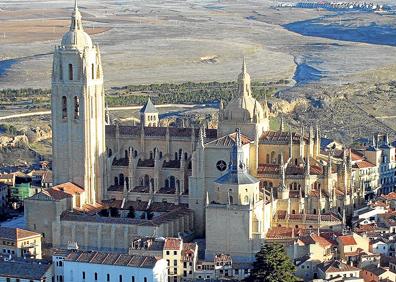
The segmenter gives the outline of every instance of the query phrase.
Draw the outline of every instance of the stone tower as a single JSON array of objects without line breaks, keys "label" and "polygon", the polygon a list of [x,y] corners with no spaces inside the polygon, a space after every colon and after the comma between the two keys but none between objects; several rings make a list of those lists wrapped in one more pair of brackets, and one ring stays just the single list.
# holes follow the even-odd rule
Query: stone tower
[{"label": "stone tower", "polygon": [[148,127],[158,127],[159,125],[159,113],[149,97],[146,103],[142,108],[140,111],[140,122],[143,126]]},{"label": "stone tower", "polygon": [[98,46],[93,45],[91,38],[83,29],[81,15],[78,8],[76,0],[69,31],[64,34],[61,45],[55,47],[53,60],[52,83],[52,99],[53,153],[53,181],[54,185],[66,182],[72,182],[84,188],[86,195],[87,203],[92,204],[102,200],[105,150],[105,121],[103,75],[100,53]]},{"label": "stone tower", "polygon": [[241,128],[244,130],[244,134],[254,140],[261,136],[262,132],[269,130],[269,114],[267,105],[262,106],[252,95],[251,86],[251,78],[247,71],[245,59],[244,61],[243,59],[242,70],[238,78],[238,94],[237,92],[224,110],[220,109],[219,118],[218,138],[234,132],[237,128]]}]

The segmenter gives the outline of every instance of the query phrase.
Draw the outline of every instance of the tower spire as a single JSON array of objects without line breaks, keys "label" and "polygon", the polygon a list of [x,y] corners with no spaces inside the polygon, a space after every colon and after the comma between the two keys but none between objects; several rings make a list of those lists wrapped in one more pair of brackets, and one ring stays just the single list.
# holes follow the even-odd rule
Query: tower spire
[{"label": "tower spire", "polygon": [[242,71],[242,73],[245,73],[243,74],[247,73],[247,69],[246,64],[245,56],[243,56]]},{"label": "tower spire", "polygon": [[82,24],[82,20],[81,14],[78,8],[78,2],[79,1],[75,0],[73,13],[72,14],[72,18],[71,22],[70,31],[83,30]]}]

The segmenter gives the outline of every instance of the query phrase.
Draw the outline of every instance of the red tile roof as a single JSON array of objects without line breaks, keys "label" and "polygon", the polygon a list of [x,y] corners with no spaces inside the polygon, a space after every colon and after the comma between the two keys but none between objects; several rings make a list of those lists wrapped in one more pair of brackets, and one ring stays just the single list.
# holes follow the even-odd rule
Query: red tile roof
[{"label": "red tile roof", "polygon": [[182,245],[182,240],[178,238],[166,238],[165,241],[164,250],[180,250]]},{"label": "red tile roof", "polygon": [[343,235],[345,236],[340,236],[338,237],[338,241],[344,245],[344,246],[351,245],[355,245],[357,244],[353,236],[351,235]]},{"label": "red tile roof", "polygon": [[66,193],[71,195],[80,194],[84,192],[84,189],[81,187],[73,183],[69,182],[61,184],[60,184],[53,187],[51,188],[54,190],[62,191]]}]

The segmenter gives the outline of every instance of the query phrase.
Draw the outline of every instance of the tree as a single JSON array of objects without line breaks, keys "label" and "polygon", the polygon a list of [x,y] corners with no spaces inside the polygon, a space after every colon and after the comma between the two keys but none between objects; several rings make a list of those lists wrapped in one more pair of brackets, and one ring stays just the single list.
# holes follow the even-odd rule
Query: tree
[{"label": "tree", "polygon": [[243,281],[247,282],[291,282],[300,281],[294,275],[295,267],[290,259],[287,255],[285,251],[283,246],[279,244],[265,244],[261,249],[256,255],[256,260],[253,265],[253,268],[249,276]]},{"label": "tree", "polygon": [[135,211],[133,206],[130,206],[129,209],[129,211],[127,215],[128,218],[135,218]]}]

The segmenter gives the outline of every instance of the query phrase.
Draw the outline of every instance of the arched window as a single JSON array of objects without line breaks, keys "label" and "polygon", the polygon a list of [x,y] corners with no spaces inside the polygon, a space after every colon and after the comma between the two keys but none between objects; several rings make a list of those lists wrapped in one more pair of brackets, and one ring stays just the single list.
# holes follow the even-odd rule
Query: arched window
[{"label": "arched window", "polygon": [[181,160],[182,156],[182,149],[179,149],[179,155],[178,153],[179,157],[179,160]]},{"label": "arched window", "polygon": [[247,205],[249,202],[249,197],[246,195],[244,198],[244,201]]},{"label": "arched window", "polygon": [[184,160],[187,160],[188,158],[188,153],[186,151],[184,154]]},{"label": "arched window", "polygon": [[91,66],[92,79],[95,79],[95,66],[93,63]]},{"label": "arched window", "polygon": [[176,186],[179,190],[179,192],[181,187],[180,184],[180,180],[176,180]]},{"label": "arched window", "polygon": [[124,151],[125,159],[128,159],[128,150],[126,150]]},{"label": "arched window", "polygon": [[66,96],[62,96],[62,118],[67,118],[67,98]]},{"label": "arched window", "polygon": [[271,163],[274,164],[275,162],[275,153],[273,150],[271,153]]},{"label": "arched window", "polygon": [[169,181],[167,178],[165,181],[165,188],[169,188]]},{"label": "arched window", "polygon": [[179,153],[175,152],[175,160],[178,160],[178,154]]},{"label": "arched window", "polygon": [[119,185],[124,185],[124,174],[120,173],[122,174],[119,174]]},{"label": "arched window", "polygon": [[174,176],[170,176],[169,180],[170,184],[170,188],[175,188],[176,182],[176,180]]},{"label": "arched window", "polygon": [[144,185],[145,187],[149,187],[150,183],[150,179],[148,175],[145,175],[144,178]]},{"label": "arched window", "polygon": [[316,214],[316,209],[313,209],[313,214]]},{"label": "arched window", "polygon": [[118,177],[115,177],[114,180],[114,185],[117,186],[118,186],[119,182],[118,181]]},{"label": "arched window", "polygon": [[71,82],[73,79],[73,66],[74,65],[70,64],[68,65],[69,79]]},{"label": "arched window", "polygon": [[80,107],[79,99],[76,95],[74,98],[74,119],[79,119],[80,113],[79,107]]},{"label": "arched window", "polygon": [[150,160],[153,159],[153,153],[154,152],[150,151]]},{"label": "arched window", "polygon": [[112,150],[110,147],[108,150],[108,157],[111,157],[112,155]]},{"label": "arched window", "polygon": [[163,158],[163,154],[161,150],[159,153],[159,158],[162,159]]},{"label": "arched window", "polygon": [[129,179],[127,176],[125,179],[126,184],[126,188],[129,189]]},{"label": "arched window", "polygon": [[278,164],[281,164],[281,154],[278,154]]},{"label": "arched window", "polygon": [[296,212],[293,208],[292,213],[292,214],[296,214]]},{"label": "arched window", "polygon": [[230,204],[233,204],[233,197],[231,196],[230,195],[229,200]]},{"label": "arched window", "polygon": [[269,164],[270,162],[270,156],[268,153],[266,156],[266,163]]},{"label": "arched window", "polygon": [[298,164],[298,159],[296,157],[295,162],[296,167]]},{"label": "arched window", "polygon": [[134,152],[134,157],[136,158],[138,154],[136,149]]}]

